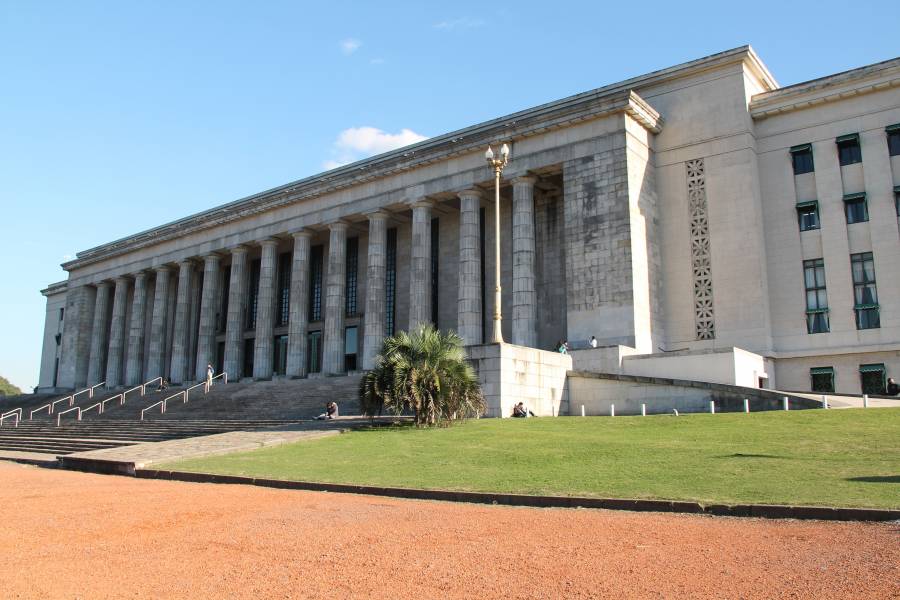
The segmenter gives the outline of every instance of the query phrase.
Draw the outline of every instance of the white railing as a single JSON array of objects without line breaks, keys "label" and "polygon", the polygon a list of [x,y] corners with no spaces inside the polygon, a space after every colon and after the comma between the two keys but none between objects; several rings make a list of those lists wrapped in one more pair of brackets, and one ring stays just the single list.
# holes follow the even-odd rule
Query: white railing
[{"label": "white railing", "polygon": [[152,384],[157,381],[162,382],[163,377],[156,377],[142,384],[142,390],[141,395],[144,396],[146,392],[146,387]]},{"label": "white railing", "polygon": [[204,381],[188,388],[185,391],[185,403],[189,400],[190,391],[199,387],[204,387],[204,394],[209,390],[206,389],[207,383]]},{"label": "white railing", "polygon": [[103,386],[107,383],[104,381],[102,382],[97,384],[89,388],[89,397],[92,398],[94,394],[94,390],[99,387]]},{"label": "white railing", "polygon": [[47,404],[30,411],[29,421],[33,419],[33,415],[37,412],[47,409],[48,413],[47,412],[48,416],[52,414],[52,405],[49,403]]},{"label": "white railing", "polygon": [[73,402],[76,397],[82,394],[89,394],[89,398],[93,396],[92,395],[91,388],[87,388],[85,389],[75,393],[71,396]]},{"label": "white railing", "polygon": [[[141,410],[141,420],[143,421],[146,413],[152,409],[158,406],[160,407],[160,414],[166,413],[168,401],[181,396],[185,405],[189,400],[191,390],[201,387],[203,387],[205,394],[209,392],[209,386],[207,381],[204,381],[172,395]],[[227,373],[223,372],[209,380],[211,381],[220,378],[227,384]]]},{"label": "white railing", "polygon": [[82,411],[81,407],[74,407],[69,409],[68,409],[59,413],[58,414],[57,422],[57,426],[60,426],[61,417],[65,414],[75,411],[77,411],[76,416],[76,421],[81,421],[81,417]]},{"label": "white railing", "polygon": [[143,385],[138,385],[123,392],[122,395],[124,397],[129,393],[135,391],[139,391],[142,393],[139,395],[143,396]]},{"label": "white railing", "polygon": [[71,406],[74,404],[74,396],[69,396],[57,400],[51,403],[51,408],[49,414],[53,414],[55,410],[55,406],[60,403],[68,400],[68,405]]},{"label": "white railing", "polygon": [[165,411],[165,401],[159,401],[147,407],[141,411],[141,421],[143,421],[145,413],[151,409],[157,406],[161,406],[160,414],[163,414]]},{"label": "white railing", "polygon": [[88,407],[82,409],[82,414],[87,413],[87,412],[96,408],[98,412],[98,414],[102,414],[103,410],[102,406],[102,402],[98,402]]},{"label": "white railing", "polygon": [[[228,379],[227,372],[223,372],[218,375],[216,375],[209,380],[210,383],[215,380],[219,378],[223,378],[223,382],[226,384],[228,383]],[[208,388],[207,391],[208,393]]]},{"label": "white railing", "polygon": [[101,413],[105,411],[105,407],[106,403],[119,398],[119,405],[121,406],[125,404],[124,394],[121,393],[101,401]]},{"label": "white railing", "polygon": [[15,417],[15,423],[14,427],[18,427],[19,422],[22,418],[22,409],[20,406],[19,408],[13,409],[2,414],[0,414],[0,426],[2,426],[4,420],[8,418]]}]

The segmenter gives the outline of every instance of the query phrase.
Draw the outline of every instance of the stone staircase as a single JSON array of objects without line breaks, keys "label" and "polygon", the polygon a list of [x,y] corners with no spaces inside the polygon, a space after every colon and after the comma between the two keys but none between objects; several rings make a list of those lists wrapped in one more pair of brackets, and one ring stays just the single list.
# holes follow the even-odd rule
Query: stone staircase
[{"label": "stone staircase", "polygon": [[[107,403],[103,415],[92,409],[77,422],[74,412],[63,416],[61,424],[57,427],[57,414],[49,415],[44,411],[29,419],[30,411],[62,396],[20,397],[3,410],[22,407],[24,419],[16,428],[7,422],[0,429],[0,451],[19,453],[34,453],[60,456],[82,451],[216,434],[232,431],[246,431],[293,427],[322,413],[325,403],[331,400],[338,402],[341,414],[359,414],[357,395],[361,375],[214,385],[208,395],[200,388],[193,390],[188,404],[177,398],[167,402],[167,413],[159,413],[159,407],[147,412],[142,422],[141,410],[184,389],[173,387],[163,392],[149,392],[143,397],[136,393],[128,396],[123,406],[116,400]],[[119,393],[98,391],[93,398],[79,397],[74,405],[83,409]],[[58,404],[56,413],[69,408],[68,402]]]}]

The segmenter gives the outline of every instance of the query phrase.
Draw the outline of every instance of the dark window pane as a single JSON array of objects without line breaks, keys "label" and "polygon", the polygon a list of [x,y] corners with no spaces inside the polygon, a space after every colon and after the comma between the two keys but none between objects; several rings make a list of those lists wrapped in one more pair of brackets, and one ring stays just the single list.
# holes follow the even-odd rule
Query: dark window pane
[{"label": "dark window pane", "polygon": [[815,392],[828,393],[832,393],[835,391],[834,386],[834,376],[833,371],[828,373],[822,372],[811,374],[811,390]]},{"label": "dark window pane", "polygon": [[358,286],[358,237],[346,239],[346,252],[345,263],[346,267],[345,308],[345,314],[348,316],[355,316],[358,312],[357,308]]},{"label": "dark window pane", "polygon": [[794,174],[798,175],[811,172],[814,170],[813,158],[811,150],[805,150],[801,151],[792,152],[792,158]]},{"label": "dark window pane", "polygon": [[439,218],[433,218],[431,222],[431,320],[435,327],[438,327],[438,309],[439,287]]},{"label": "dark window pane", "polygon": [[358,331],[358,327],[353,326],[345,328],[345,371],[354,371],[357,367]]},{"label": "dark window pane", "polygon": [[290,303],[291,263],[292,258],[290,253],[284,253],[279,256],[278,267],[278,286],[276,320],[276,326],[282,326],[287,325],[289,321]]},{"label": "dark window pane", "polygon": [[850,139],[838,143],[838,147],[839,161],[841,166],[844,166],[861,162],[861,153],[858,139]]},{"label": "dark window pane", "polygon": [[862,392],[864,394],[873,394],[884,395],[886,392],[885,387],[885,373],[883,369],[881,370],[864,371],[860,373]]},{"label": "dark window pane", "polygon": [[322,346],[321,341],[321,331],[312,331],[308,333],[307,340],[307,350],[308,372],[311,373],[317,373],[321,371]]},{"label": "dark window pane", "polygon": [[323,262],[324,254],[322,245],[318,245],[311,248],[310,257],[310,275],[309,310],[309,322],[316,322],[321,320],[322,304],[322,292]]},{"label": "dark window pane", "polygon": [[386,243],[386,266],[385,289],[386,296],[385,317],[385,333],[388,337],[394,335],[395,321],[396,266],[397,244],[397,228],[390,228],[387,230]]},{"label": "dark window pane", "polygon": [[800,230],[803,231],[818,229],[820,227],[819,222],[818,209],[817,205],[810,205],[797,208]]},{"label": "dark window pane", "polygon": [[849,200],[845,201],[845,207],[847,223],[850,224],[868,221],[867,203],[865,198],[859,198],[857,199]]},{"label": "dark window pane", "polygon": [[257,316],[258,304],[258,299],[261,259],[256,259],[251,262],[250,266],[249,289],[246,320],[246,329],[255,329]]},{"label": "dark window pane", "polygon": [[900,155],[900,131],[896,131],[888,133],[888,141],[889,155],[892,156]]}]

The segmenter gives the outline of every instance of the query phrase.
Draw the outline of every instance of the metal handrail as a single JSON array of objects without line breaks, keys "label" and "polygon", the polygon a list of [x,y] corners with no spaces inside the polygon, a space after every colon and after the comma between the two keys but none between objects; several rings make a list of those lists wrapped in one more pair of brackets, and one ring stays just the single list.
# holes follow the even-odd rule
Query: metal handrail
[{"label": "metal handrail", "polygon": [[219,378],[224,378],[223,381],[226,385],[228,383],[228,379],[227,372],[223,372],[218,375],[213,376],[210,380],[210,382],[211,382]]},{"label": "metal handrail", "polygon": [[42,410],[46,408],[48,411],[48,416],[52,414],[52,407],[50,403],[47,404],[42,406],[38,408],[31,410],[30,413],[29,420],[32,420],[33,418],[34,413]]},{"label": "metal handrail", "polygon": [[[92,396],[91,388],[87,388],[85,389],[75,393],[71,396],[73,403],[75,398],[81,394],[88,393],[90,399]],[[71,402],[70,405],[71,407]]]},{"label": "metal handrail", "polygon": [[72,406],[74,403],[74,396],[68,396],[57,400],[51,403],[51,409],[49,414],[53,414],[56,404],[63,402],[67,400],[69,401],[69,406]]},{"label": "metal handrail", "polygon": [[102,414],[103,410],[102,406],[102,402],[98,402],[88,407],[82,409],[82,414],[83,414],[95,408],[97,408],[98,412],[98,414]]},{"label": "metal handrail", "polygon": [[[194,388],[202,387],[206,388],[207,383],[204,381],[188,388],[185,391],[185,398],[186,396],[185,402],[187,402],[189,398],[189,394],[191,390],[196,389]],[[205,388],[205,394],[207,390]]]},{"label": "metal handrail", "polygon": [[161,382],[163,378],[160,376],[152,379],[142,384],[142,391],[141,395],[144,396],[146,391],[146,387],[157,381]]},{"label": "metal handrail", "polygon": [[165,411],[165,400],[161,400],[147,407],[141,411],[141,421],[143,421],[145,413],[156,406],[161,406],[160,414],[163,414]]},{"label": "metal handrail", "polygon": [[70,412],[77,411],[77,421],[81,421],[81,415],[82,411],[81,407],[74,407],[58,413],[57,426],[60,426],[61,417],[65,414]]},{"label": "metal handrail", "polygon": [[138,385],[123,392],[122,394],[123,398],[129,393],[138,390],[142,391],[141,392],[141,396],[143,396],[143,385]]},{"label": "metal handrail", "polygon": [[109,402],[118,398],[121,401],[119,402],[120,406],[124,405],[124,395],[120,393],[111,397],[101,401],[101,413],[105,411],[105,403]]},{"label": "metal handrail", "polygon": [[104,386],[106,384],[106,380],[102,382],[97,384],[89,388],[89,397],[93,399],[94,390],[98,387]]},{"label": "metal handrail", "polygon": [[4,420],[10,417],[16,416],[16,418],[14,427],[17,428],[21,417],[21,408],[17,408],[7,412],[0,415],[0,426],[2,426]]}]

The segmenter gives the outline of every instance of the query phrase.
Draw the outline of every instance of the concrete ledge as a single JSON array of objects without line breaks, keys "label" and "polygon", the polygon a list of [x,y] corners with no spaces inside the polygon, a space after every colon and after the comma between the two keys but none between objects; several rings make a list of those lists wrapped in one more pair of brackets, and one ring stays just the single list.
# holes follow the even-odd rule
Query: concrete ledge
[{"label": "concrete ledge", "polygon": [[700,514],[719,516],[857,521],[887,521],[900,520],[900,510],[856,508],[744,504],[734,505],[713,504],[709,505],[688,501],[600,498],[556,496],[541,496],[514,494],[386,487],[316,482],[294,481],[226,475],[145,469],[136,469],[134,475],[139,478],[203,483],[240,484],[283,489],[348,493],[409,499],[430,500],[547,508],[579,508]]}]

